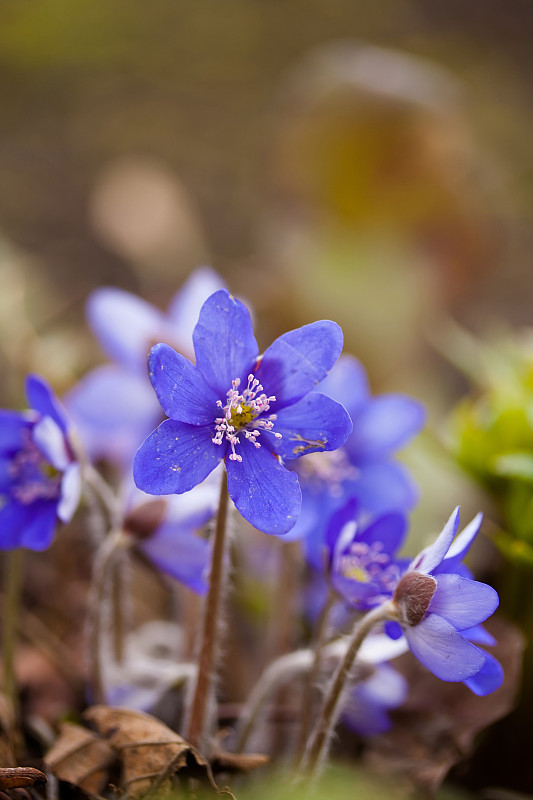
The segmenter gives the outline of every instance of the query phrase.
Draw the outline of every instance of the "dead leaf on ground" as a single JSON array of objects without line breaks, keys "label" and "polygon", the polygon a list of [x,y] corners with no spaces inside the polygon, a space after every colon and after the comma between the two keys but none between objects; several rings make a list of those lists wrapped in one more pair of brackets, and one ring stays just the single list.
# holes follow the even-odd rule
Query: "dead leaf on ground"
[{"label": "dead leaf on ground", "polygon": [[180,736],[157,719],[145,713],[100,705],[89,708],[83,715],[119,754],[123,769],[122,787],[127,798],[150,794],[174,788],[174,778],[196,778],[208,784],[218,792],[209,765],[205,759]]},{"label": "dead leaf on ground", "polygon": [[0,768],[0,791],[23,788],[40,784],[46,783],[47,779],[46,775],[38,769],[30,767],[17,767],[13,768]]},{"label": "dead leaf on ground", "polygon": [[81,726],[70,723],[64,723],[61,728],[59,736],[51,749],[46,755],[45,762],[52,773],[60,779],[76,785],[90,795],[96,795],[101,793],[109,781],[109,769],[117,757],[115,751],[96,733]]}]

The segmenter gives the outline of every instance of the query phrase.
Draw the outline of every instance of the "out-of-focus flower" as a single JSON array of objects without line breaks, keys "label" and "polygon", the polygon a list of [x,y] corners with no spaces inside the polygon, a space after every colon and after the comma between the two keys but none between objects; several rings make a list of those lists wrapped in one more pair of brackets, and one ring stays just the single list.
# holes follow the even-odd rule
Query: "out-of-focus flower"
[{"label": "out-of-focus flower", "polygon": [[342,721],[348,728],[363,736],[376,736],[389,730],[393,726],[388,712],[402,705],[408,695],[408,684],[405,678],[396,670],[388,664],[384,663],[375,665],[371,670],[371,675],[357,683],[350,691],[343,706]]},{"label": "out-of-focus flower", "polygon": [[121,706],[142,711],[150,711],[169,689],[181,687],[195,674],[195,665],[183,661],[183,635],[181,629],[173,623],[158,621],[153,621],[142,626],[128,635],[124,643],[125,651],[123,660],[118,664],[111,660],[106,665],[106,684],[105,688],[106,702],[113,706]]},{"label": "out-of-focus flower", "polygon": [[501,667],[495,660],[470,641],[481,636],[479,625],[494,612],[498,605],[498,595],[492,587],[464,576],[459,565],[479,530],[483,516],[478,515],[454,541],[459,521],[458,507],[452,514],[436,541],[416,557],[398,583],[393,599],[399,622],[410,649],[417,659],[439,678],[446,681],[463,681],[478,694],[486,694],[499,687],[503,679]]},{"label": "out-of-focus flower", "polygon": [[291,533],[291,538],[306,538],[305,545],[308,559],[317,569],[322,567],[322,551],[327,523],[334,512],[345,504],[348,497],[357,498],[360,519],[369,519],[392,511],[407,512],[417,503],[418,491],[406,467],[394,458],[395,452],[403,447],[424,426],[425,410],[420,402],[401,394],[370,395],[366,374],[362,366],[353,356],[342,356],[326,378],[316,389],[343,404],[353,421],[353,430],[343,447],[332,453],[313,454],[300,460],[294,467],[299,477],[303,497],[301,518]]},{"label": "out-of-focus flower", "polygon": [[135,295],[117,288],[105,287],[92,292],[87,305],[88,322],[102,347],[113,363],[95,368],[77,383],[63,400],[78,430],[86,451],[91,458],[105,458],[126,465],[130,464],[136,449],[161,418],[161,409],[147,379],[146,358],[150,348],[154,343],[162,341],[170,343],[187,356],[192,355],[192,333],[203,301],[223,285],[218,275],[207,266],[196,270],[172,300],[166,314]]},{"label": "out-of-focus flower", "polygon": [[226,464],[229,494],[242,516],[260,530],[277,535],[285,534],[295,523],[300,510],[301,496],[297,476],[282,465],[281,459],[298,457],[304,453],[335,449],[343,443],[351,430],[351,422],[344,407],[327,396],[313,390],[335,363],[342,349],[342,331],[333,321],[320,321],[287,333],[276,340],[260,358],[249,313],[245,306],[224,290],[219,290],[205,302],[193,334],[196,366],[166,344],[157,344],[150,353],[149,368],[151,380],[162,407],[169,417],[151,434],[138,451],[134,463],[134,478],[138,487],[151,494],[181,494],[201,482],[223,459]]},{"label": "out-of-focus flower", "polygon": [[328,538],[332,544],[331,584],[348,603],[352,607],[359,610],[367,610],[380,604],[392,596],[406,564],[396,558],[396,553],[403,544],[407,529],[407,520],[403,515],[396,513],[381,515],[368,525],[358,525],[354,518],[356,504],[352,500],[343,509],[334,516],[328,530]]},{"label": "out-of-focus flower", "polygon": [[47,383],[37,375],[29,375],[26,382],[26,393],[30,410],[23,412],[0,410],[0,549],[6,550],[21,547],[38,551],[46,549],[50,545],[59,522],[69,523],[77,507],[80,495],[80,470],[69,437],[69,424],[63,409]]},{"label": "out-of-focus flower", "polygon": [[177,580],[197,594],[205,594],[207,590],[207,576],[210,559],[210,543],[198,533],[214,515],[218,504],[220,476],[218,469],[208,477],[205,481],[184,494],[155,499],[136,489],[125,522],[125,529],[132,538],[138,551],[159,570]]}]

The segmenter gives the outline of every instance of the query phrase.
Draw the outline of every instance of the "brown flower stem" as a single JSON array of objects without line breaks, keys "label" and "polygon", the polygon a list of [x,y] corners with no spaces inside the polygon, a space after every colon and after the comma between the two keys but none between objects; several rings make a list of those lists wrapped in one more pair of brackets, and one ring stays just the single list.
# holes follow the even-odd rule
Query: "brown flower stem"
[{"label": "brown flower stem", "polygon": [[14,661],[21,600],[24,551],[19,547],[7,553],[4,574],[4,609],[2,629],[2,657],[4,692],[10,701],[16,728],[18,725],[18,721],[20,706],[15,676]]},{"label": "brown flower stem", "polygon": [[316,700],[316,686],[322,663],[322,653],[327,634],[330,614],[337,597],[336,593],[331,588],[320,614],[313,644],[314,657],[310,673],[305,676],[302,697],[300,730],[296,758],[298,762],[303,758],[312,718],[313,710]]},{"label": "brown flower stem", "polygon": [[[112,589],[110,590],[118,560],[118,550],[126,541],[122,531],[112,531],[104,540],[96,554],[93,566],[93,577],[90,596],[88,620],[89,632],[89,642],[88,649],[90,662],[89,667],[93,703],[97,704],[105,702],[105,687],[103,677],[102,660],[103,648],[103,621],[106,615],[109,596],[111,593],[111,603],[114,599]],[[114,641],[114,653],[116,654],[118,646]],[[113,619],[113,628],[116,628],[116,619]],[[114,605],[113,611],[117,610]]]},{"label": "brown flower stem", "polygon": [[200,748],[204,743],[207,731],[208,710],[212,689],[213,675],[219,640],[219,622],[224,598],[226,550],[226,535],[228,500],[227,480],[225,473],[222,479],[219,504],[212,552],[209,585],[204,611],[196,680],[189,712],[186,738],[191,745]]},{"label": "brown flower stem", "polygon": [[376,625],[390,619],[395,618],[395,611],[392,602],[388,601],[369,612],[354,626],[349,645],[344,657],[340,662],[327,689],[319,715],[309,739],[306,751],[299,765],[299,773],[307,780],[312,780],[316,778],[326,755],[330,740],[341,706],[342,694],[359,650],[365,638]]},{"label": "brown flower stem", "polygon": [[120,664],[124,658],[124,643],[127,632],[127,623],[130,619],[128,598],[130,597],[128,552],[125,547],[121,547],[116,550],[117,557],[113,562],[111,579],[112,603],[112,624],[113,652],[115,663]]},{"label": "brown flower stem", "polygon": [[94,492],[97,496],[109,519],[109,528],[114,529],[119,529],[122,525],[122,507],[119,499],[111,487],[95,468],[90,463],[85,462],[83,466],[83,477],[85,482]]}]

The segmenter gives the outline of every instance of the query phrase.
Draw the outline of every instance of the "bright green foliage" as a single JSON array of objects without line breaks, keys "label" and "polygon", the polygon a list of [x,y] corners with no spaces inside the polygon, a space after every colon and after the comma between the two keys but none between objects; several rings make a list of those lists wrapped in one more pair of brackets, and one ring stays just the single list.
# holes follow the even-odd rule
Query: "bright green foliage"
[{"label": "bright green foliage", "polygon": [[481,389],[477,395],[463,400],[455,410],[452,420],[451,449],[460,465],[488,490],[499,508],[501,529],[494,532],[494,539],[506,557],[515,562],[533,567],[533,343],[530,338],[520,342],[505,342],[497,346],[480,348],[474,369],[471,362],[469,372]]}]

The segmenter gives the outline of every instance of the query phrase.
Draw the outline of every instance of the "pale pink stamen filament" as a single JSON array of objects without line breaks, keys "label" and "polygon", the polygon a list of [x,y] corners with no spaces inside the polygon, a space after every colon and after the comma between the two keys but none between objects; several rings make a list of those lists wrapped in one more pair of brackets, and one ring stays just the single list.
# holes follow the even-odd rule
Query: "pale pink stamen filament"
[{"label": "pale pink stamen filament", "polygon": [[212,440],[214,444],[221,445],[225,438],[229,443],[232,451],[229,456],[230,460],[242,461],[242,457],[234,449],[239,443],[239,437],[242,433],[258,449],[261,445],[257,440],[262,431],[270,432],[278,439],[282,438],[280,434],[272,430],[276,418],[276,414],[271,414],[266,418],[256,419],[270,410],[270,403],[277,401],[275,396],[267,397],[259,381],[251,373],[248,377],[248,383],[242,394],[239,393],[240,379],[233,379],[232,387],[227,393],[227,403],[223,406],[222,401],[217,401],[217,406],[223,410],[223,416],[216,418],[215,423],[216,433]]}]

